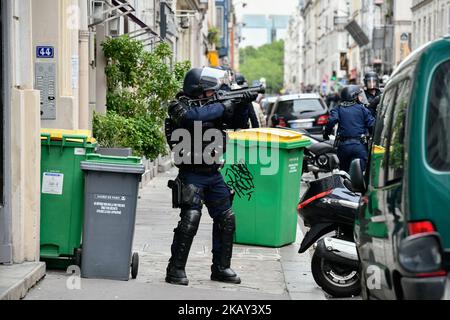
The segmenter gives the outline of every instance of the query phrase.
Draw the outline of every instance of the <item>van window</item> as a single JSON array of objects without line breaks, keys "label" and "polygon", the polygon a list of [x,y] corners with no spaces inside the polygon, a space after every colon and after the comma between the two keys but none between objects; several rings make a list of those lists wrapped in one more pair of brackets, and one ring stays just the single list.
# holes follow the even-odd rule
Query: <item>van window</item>
[{"label": "van window", "polygon": [[[383,149],[387,149],[388,147],[390,127],[392,115],[392,109],[394,105],[397,91],[397,87],[392,87],[394,88],[389,89],[384,93],[380,111],[377,121],[374,137],[374,145],[382,148]],[[387,153],[385,153],[380,163],[375,165],[380,166],[379,170],[375,170],[371,169],[371,180],[374,187],[383,187],[385,184],[385,166],[387,157]],[[372,157],[372,161],[374,161],[376,157]],[[374,176],[376,174],[379,176]]]},{"label": "van window", "polygon": [[405,155],[404,143],[405,133],[406,114],[410,98],[411,88],[411,81],[408,79],[399,84],[397,94],[396,102],[395,102],[393,119],[392,124],[392,132],[390,138],[388,152],[389,152],[388,159],[387,182],[393,182],[403,178],[404,163]]},{"label": "van window", "polygon": [[427,142],[427,155],[428,161],[432,168],[441,171],[450,171],[450,60],[440,66],[435,73],[431,89],[429,106],[428,110],[427,133],[428,133]]}]

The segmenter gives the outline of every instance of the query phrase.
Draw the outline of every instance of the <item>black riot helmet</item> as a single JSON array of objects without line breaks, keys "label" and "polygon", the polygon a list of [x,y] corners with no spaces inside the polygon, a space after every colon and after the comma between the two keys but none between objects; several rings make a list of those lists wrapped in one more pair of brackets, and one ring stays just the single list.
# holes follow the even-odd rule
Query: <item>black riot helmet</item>
[{"label": "black riot helmet", "polygon": [[207,67],[203,68],[196,68],[192,69],[187,73],[185,77],[183,89],[184,93],[190,97],[194,98],[198,98],[202,96],[206,91],[217,91],[224,85],[230,84],[229,83],[227,72],[220,70]]},{"label": "black riot helmet", "polygon": [[367,90],[372,90],[379,89],[380,85],[380,81],[379,77],[377,73],[373,71],[366,73],[364,79],[364,83]]},{"label": "black riot helmet", "polygon": [[344,87],[341,92],[341,99],[344,104],[354,104],[358,103],[367,104],[367,98],[364,92],[360,86],[356,85],[351,85]]},{"label": "black riot helmet", "polygon": [[248,83],[244,76],[242,74],[238,73],[236,73],[235,78],[236,83],[241,87],[248,87]]}]

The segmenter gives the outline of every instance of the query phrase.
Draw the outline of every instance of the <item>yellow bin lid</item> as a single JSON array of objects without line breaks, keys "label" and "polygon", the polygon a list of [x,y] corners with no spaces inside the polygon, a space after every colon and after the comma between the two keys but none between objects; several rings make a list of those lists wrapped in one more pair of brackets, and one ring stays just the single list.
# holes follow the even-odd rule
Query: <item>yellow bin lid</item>
[{"label": "yellow bin lid", "polygon": [[53,141],[61,141],[63,138],[63,136],[72,136],[75,138],[70,138],[66,140],[68,141],[72,141],[79,142],[80,140],[81,139],[76,139],[76,136],[85,137],[87,137],[87,143],[92,144],[96,143],[96,139],[92,137],[92,131],[88,130],[77,130],[55,129],[50,129],[45,128],[41,129],[41,140],[46,140],[46,137],[42,137],[42,135],[50,135],[50,139]]},{"label": "yellow bin lid", "polygon": [[374,145],[373,148],[373,153],[376,154],[384,154],[385,152],[385,148],[380,146]]},{"label": "yellow bin lid", "polygon": [[227,132],[231,140],[254,141],[272,142],[285,143],[293,143],[302,142],[306,140],[303,135],[297,132],[289,130],[272,128],[261,128],[257,129],[251,129],[232,132]]}]

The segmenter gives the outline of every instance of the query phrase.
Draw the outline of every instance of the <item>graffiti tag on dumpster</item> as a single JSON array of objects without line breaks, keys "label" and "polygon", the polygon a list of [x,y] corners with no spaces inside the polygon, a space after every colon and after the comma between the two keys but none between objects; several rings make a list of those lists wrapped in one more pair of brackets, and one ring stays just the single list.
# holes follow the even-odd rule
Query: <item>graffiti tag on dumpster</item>
[{"label": "graffiti tag on dumpster", "polygon": [[227,169],[225,174],[227,183],[228,186],[235,191],[237,196],[242,199],[246,197],[250,201],[255,190],[254,177],[248,168],[246,164],[241,162],[240,164],[232,165]]}]

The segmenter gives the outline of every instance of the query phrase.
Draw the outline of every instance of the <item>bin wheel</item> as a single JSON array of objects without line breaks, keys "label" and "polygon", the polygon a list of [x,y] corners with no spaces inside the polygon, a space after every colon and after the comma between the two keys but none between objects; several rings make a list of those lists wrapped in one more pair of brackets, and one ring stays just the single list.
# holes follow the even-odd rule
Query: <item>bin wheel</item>
[{"label": "bin wheel", "polygon": [[77,248],[76,250],[75,248],[74,260],[74,264],[79,267],[81,268],[82,251],[82,249],[81,248]]},{"label": "bin wheel", "polygon": [[136,279],[138,274],[139,264],[139,257],[138,253],[134,253],[132,257],[131,269],[131,273],[132,279]]}]

